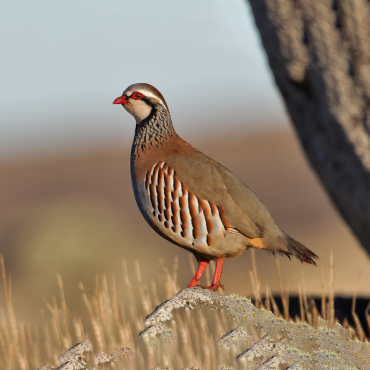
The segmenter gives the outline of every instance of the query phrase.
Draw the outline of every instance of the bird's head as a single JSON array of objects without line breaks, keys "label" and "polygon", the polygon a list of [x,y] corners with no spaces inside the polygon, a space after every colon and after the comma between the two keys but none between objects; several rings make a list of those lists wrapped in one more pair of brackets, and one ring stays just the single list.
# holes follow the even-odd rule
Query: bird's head
[{"label": "bird's head", "polygon": [[168,107],[161,93],[157,89],[150,85],[145,83],[138,83],[130,86],[125,90],[121,96],[114,100],[113,104],[122,104],[125,109],[135,118],[137,123],[139,123],[150,115],[159,103],[169,112]]}]

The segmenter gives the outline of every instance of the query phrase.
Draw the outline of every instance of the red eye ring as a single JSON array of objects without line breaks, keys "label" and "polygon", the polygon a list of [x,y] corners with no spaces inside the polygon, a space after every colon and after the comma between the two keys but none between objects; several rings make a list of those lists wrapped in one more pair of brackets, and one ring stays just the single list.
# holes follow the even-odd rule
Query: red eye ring
[{"label": "red eye ring", "polygon": [[143,94],[142,94],[138,92],[134,92],[131,97],[136,100],[139,100],[143,98],[144,97]]}]

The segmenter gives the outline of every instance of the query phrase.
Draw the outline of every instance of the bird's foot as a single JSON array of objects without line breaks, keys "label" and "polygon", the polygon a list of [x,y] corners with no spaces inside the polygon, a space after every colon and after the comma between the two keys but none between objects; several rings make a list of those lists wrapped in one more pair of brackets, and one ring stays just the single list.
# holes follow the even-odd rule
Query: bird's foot
[{"label": "bird's foot", "polygon": [[200,287],[205,289],[209,289],[213,291],[224,290],[224,288],[223,284],[219,283],[218,284],[210,286],[197,285],[197,287]]}]

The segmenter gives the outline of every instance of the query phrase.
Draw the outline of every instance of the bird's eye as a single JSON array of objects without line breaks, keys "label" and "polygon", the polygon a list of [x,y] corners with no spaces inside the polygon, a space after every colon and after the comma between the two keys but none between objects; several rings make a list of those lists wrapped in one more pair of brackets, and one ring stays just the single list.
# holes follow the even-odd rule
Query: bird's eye
[{"label": "bird's eye", "polygon": [[132,98],[136,100],[138,100],[142,98],[143,96],[144,95],[138,92],[135,92],[132,94]]}]

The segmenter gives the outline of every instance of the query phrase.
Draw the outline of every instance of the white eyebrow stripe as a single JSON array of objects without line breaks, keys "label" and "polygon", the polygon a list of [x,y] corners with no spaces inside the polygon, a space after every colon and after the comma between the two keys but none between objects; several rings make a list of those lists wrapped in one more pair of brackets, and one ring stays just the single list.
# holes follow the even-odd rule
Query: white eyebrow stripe
[{"label": "white eyebrow stripe", "polygon": [[143,94],[144,96],[154,98],[158,100],[164,105],[165,105],[162,99],[149,90],[148,90],[141,88],[140,89],[130,90],[125,91],[125,93],[123,93],[129,97],[131,97],[134,92],[139,92]]}]

